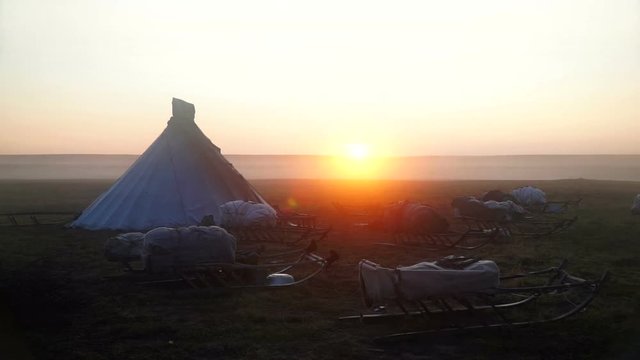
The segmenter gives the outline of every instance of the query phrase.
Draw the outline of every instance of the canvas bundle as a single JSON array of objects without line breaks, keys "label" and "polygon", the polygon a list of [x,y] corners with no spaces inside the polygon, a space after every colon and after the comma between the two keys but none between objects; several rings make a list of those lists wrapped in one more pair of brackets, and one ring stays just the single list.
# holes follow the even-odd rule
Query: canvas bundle
[{"label": "canvas bundle", "polygon": [[403,201],[389,205],[383,210],[382,221],[385,230],[392,232],[421,233],[443,233],[448,231],[449,227],[448,221],[433,208],[423,204],[408,202]]},{"label": "canvas bundle", "polygon": [[494,220],[498,221],[515,219],[525,215],[527,213],[525,209],[512,201],[505,201],[499,202],[491,200],[484,202],[470,196],[468,197],[462,197],[454,198],[451,205],[458,216],[462,216],[488,220]]},{"label": "canvas bundle", "polygon": [[235,238],[225,230],[216,226],[191,226],[182,228],[172,228],[162,227],[151,230],[144,237],[142,257],[146,270],[150,272],[165,272],[172,271],[175,266],[185,266],[203,263],[235,263],[236,242]]},{"label": "canvas bundle", "polygon": [[523,206],[545,205],[546,201],[546,195],[544,191],[540,189],[531,186],[527,186],[512,190],[511,195],[515,198],[517,203]]},{"label": "canvas bundle", "polygon": [[272,227],[276,225],[277,219],[277,213],[272,207],[266,204],[247,201],[238,200],[228,202],[220,206],[220,225],[227,228],[238,227]]},{"label": "canvas bundle", "polygon": [[131,233],[126,233],[111,237],[105,242],[105,257],[110,261],[119,262],[123,262],[139,260],[142,254],[143,244],[145,234],[140,232],[133,232]]},{"label": "canvas bundle", "polygon": [[460,270],[445,269],[432,262],[423,262],[410,266],[393,269],[383,267],[368,261],[364,260],[359,263],[360,276],[365,294],[366,301],[371,304],[379,304],[400,298],[409,301],[423,299],[430,296],[438,296],[459,295],[482,292],[490,292],[500,284],[500,272],[498,266],[492,261],[484,260],[478,261]]}]

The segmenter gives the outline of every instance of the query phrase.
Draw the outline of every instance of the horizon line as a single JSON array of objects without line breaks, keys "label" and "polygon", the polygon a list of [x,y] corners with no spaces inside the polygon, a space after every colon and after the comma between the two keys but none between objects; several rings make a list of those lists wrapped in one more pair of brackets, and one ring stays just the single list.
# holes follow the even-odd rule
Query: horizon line
[{"label": "horizon line", "polygon": [[[640,156],[640,153],[558,153],[554,154],[483,154],[477,155],[463,154],[411,155],[375,155],[371,157],[386,158],[400,158],[423,157],[520,157],[543,156]],[[0,154],[0,156],[139,156],[143,154],[110,153],[25,153],[21,154]],[[321,157],[328,157],[345,156],[342,154],[227,154],[223,153],[223,156],[298,156]]]}]

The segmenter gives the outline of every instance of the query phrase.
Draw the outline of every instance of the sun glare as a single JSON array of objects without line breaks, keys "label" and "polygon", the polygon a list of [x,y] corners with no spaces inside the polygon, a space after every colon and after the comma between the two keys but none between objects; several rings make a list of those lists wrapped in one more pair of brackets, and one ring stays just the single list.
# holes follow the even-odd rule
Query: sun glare
[{"label": "sun glare", "polygon": [[369,155],[369,147],[365,144],[348,144],[347,147],[347,151],[348,157],[358,160],[362,160],[368,157]]},{"label": "sun glare", "polygon": [[334,158],[337,177],[341,178],[362,179],[369,179],[376,178],[382,170],[382,159],[378,156],[374,156],[372,149],[368,144],[360,143],[352,143],[344,146],[344,150],[341,156],[337,156]]}]

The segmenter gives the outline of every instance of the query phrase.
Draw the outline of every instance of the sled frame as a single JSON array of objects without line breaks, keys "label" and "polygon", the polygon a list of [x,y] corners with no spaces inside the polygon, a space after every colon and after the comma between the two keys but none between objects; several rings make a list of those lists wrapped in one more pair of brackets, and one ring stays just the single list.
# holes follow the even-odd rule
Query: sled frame
[{"label": "sled frame", "polygon": [[[565,269],[567,263],[565,259],[559,266],[536,271],[500,277],[501,283],[511,280],[545,276],[547,281],[545,285],[531,286],[497,287],[486,293],[473,293],[442,296],[431,296],[427,298],[411,301],[404,299],[399,291],[393,301],[400,312],[382,313],[370,313],[341,317],[340,320],[356,320],[363,322],[418,318],[437,326],[427,329],[383,335],[375,338],[376,341],[393,341],[422,335],[448,333],[507,327],[507,328],[520,327],[563,320],[585,310],[597,295],[609,276],[608,270],[595,280],[585,280],[570,275]],[[537,305],[536,302],[545,297],[564,298],[564,302],[569,308],[549,318],[532,318],[528,320],[511,320],[509,311],[523,307],[528,304]],[[573,302],[565,295],[573,289],[586,292],[579,302]],[[499,301],[500,295],[509,295],[518,300],[508,301]],[[367,303],[363,281],[361,277],[360,281],[363,295]],[[377,264],[368,261],[368,265],[377,266]]]}]

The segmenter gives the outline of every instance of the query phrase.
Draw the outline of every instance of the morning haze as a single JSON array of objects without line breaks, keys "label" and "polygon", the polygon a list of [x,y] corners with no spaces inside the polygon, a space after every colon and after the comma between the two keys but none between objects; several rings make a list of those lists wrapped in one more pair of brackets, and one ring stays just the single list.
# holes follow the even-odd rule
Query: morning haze
[{"label": "morning haze", "polygon": [[637,137],[640,94],[640,9],[637,1],[512,2],[502,1],[405,2],[392,5],[368,1],[307,3],[295,1],[185,2],[115,2],[4,0],[0,6],[0,58],[2,122],[1,154],[140,154],[165,127],[172,95],[197,104],[196,123],[228,154],[340,154],[349,143],[367,143],[372,155],[396,156],[417,155],[595,154],[639,154]]},{"label": "morning haze", "polygon": [[[535,180],[580,179],[630,181],[640,181],[640,155],[547,155],[525,156],[429,156],[384,158],[376,168],[363,172],[353,168],[359,165],[357,160],[346,161],[338,157],[299,155],[226,155],[227,159],[248,179],[342,179],[369,178],[381,180]],[[70,180],[91,179],[116,180],[138,159],[138,155],[0,155],[0,180]]]}]

